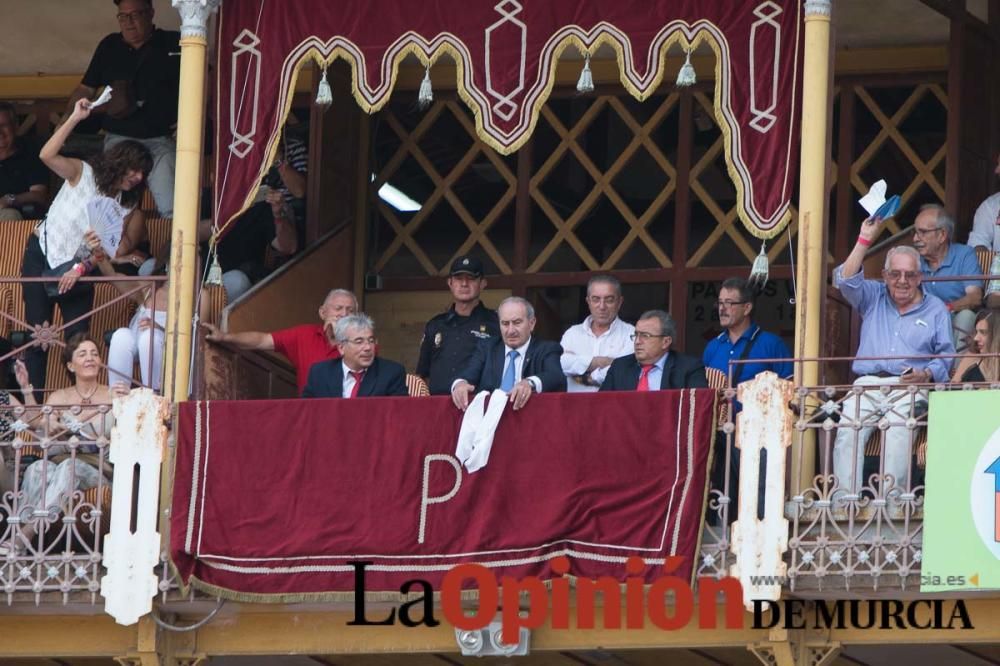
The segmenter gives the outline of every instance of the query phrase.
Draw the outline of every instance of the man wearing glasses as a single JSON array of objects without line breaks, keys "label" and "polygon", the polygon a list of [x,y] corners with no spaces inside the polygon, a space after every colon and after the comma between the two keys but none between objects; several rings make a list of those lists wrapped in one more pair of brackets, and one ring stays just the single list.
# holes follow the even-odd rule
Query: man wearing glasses
[{"label": "man wearing glasses", "polygon": [[[720,323],[724,330],[708,344],[703,354],[703,361],[706,367],[716,368],[729,376],[730,362],[758,359],[791,359],[791,354],[782,339],[775,334],[763,330],[752,319],[754,293],[747,281],[741,278],[729,278],[722,283],[717,304]],[[772,371],[782,378],[790,378],[794,372],[790,360],[777,361],[760,361],[733,365],[733,387],[753,378],[761,372]]]},{"label": "man wearing glasses", "polygon": [[[765,331],[753,321],[754,291],[745,279],[733,277],[724,281],[721,286],[717,303],[720,323],[724,330],[708,344],[703,354],[703,361],[706,367],[715,368],[731,378],[732,387],[752,379],[762,372],[772,371],[782,378],[790,378],[794,373],[790,352],[782,339],[773,333]],[[740,450],[733,447],[729,457],[729,486],[725,488],[725,469],[727,438],[721,431],[716,437],[712,479],[713,487],[724,491],[725,496],[734,497],[739,476]],[[760,474],[758,499],[762,507],[766,477]],[[730,505],[730,520],[738,516],[738,502]],[[738,402],[733,404],[736,412],[741,406]],[[735,361],[750,361],[745,363],[729,364]],[[778,361],[764,359],[786,359]]]},{"label": "man wearing glasses", "polygon": [[[920,255],[920,269],[924,277],[940,277],[982,274],[975,252],[970,246],[954,242],[955,221],[939,204],[923,205],[914,221],[914,246]],[[982,281],[978,280],[925,282],[924,286],[927,292],[940,298],[952,314],[953,343],[958,351],[965,350],[967,338],[973,334],[975,323],[975,311],[981,306],[983,297]]]},{"label": "man wearing glasses", "polygon": [[[882,219],[868,220],[863,224],[856,244],[845,262],[834,270],[833,282],[847,302],[862,315],[859,349],[851,370],[858,376],[855,387],[875,387],[948,381],[953,358],[906,358],[954,354],[950,315],[943,301],[922,289],[918,252],[910,246],[895,246],[887,254],[882,275],[884,282],[864,279],[863,262],[866,251],[882,229]],[[897,488],[907,488],[911,456],[910,430],[904,426],[912,414],[913,402],[923,392],[913,395],[901,388],[885,393],[871,388],[859,396],[852,393],[842,403],[833,456],[834,471],[839,486],[835,496],[835,513],[842,514],[846,509],[845,502],[858,502],[861,487],[868,484],[863,477],[864,450],[866,441],[881,417],[888,421],[884,444],[884,469]],[[897,494],[889,494],[884,476],[878,497],[890,499],[890,510],[893,515],[903,515]],[[859,431],[850,426],[856,423],[865,425]]]},{"label": "man wearing glasses", "polygon": [[148,185],[161,216],[172,217],[174,173],[176,148],[173,136],[177,118],[180,65],[179,32],[156,29],[153,24],[154,10],[151,0],[115,0],[116,14],[120,32],[107,35],[99,44],[81,82],[70,96],[68,108],[72,109],[79,98],[93,99],[101,87],[112,85],[112,100],[94,110],[94,116],[100,116],[101,127],[105,132],[104,149],[126,139],[137,140],[149,149],[154,159],[153,168],[148,178]]},{"label": "man wearing glasses", "polygon": [[582,323],[573,326],[564,333],[561,342],[563,353],[560,360],[562,369],[568,380],[568,392],[597,392],[603,382],[609,368],[614,359],[628,354],[633,350],[632,338],[635,328],[617,317],[623,302],[620,282],[612,276],[597,275],[590,278],[586,291],[586,300],[590,314]]},{"label": "man wearing glasses", "polygon": [[634,341],[634,353],[613,360],[599,391],[649,391],[690,388],[704,388],[708,386],[703,364],[696,358],[670,350],[676,334],[676,325],[668,313],[661,310],[653,310],[643,313],[637,322],[632,337]]},{"label": "man wearing glasses", "polygon": [[302,394],[302,398],[352,398],[386,396],[408,396],[405,380],[405,370],[401,364],[377,357],[377,340],[375,336],[373,319],[364,314],[354,314],[338,319],[334,331],[341,357],[335,360],[322,361],[313,365],[309,372],[308,380]]}]

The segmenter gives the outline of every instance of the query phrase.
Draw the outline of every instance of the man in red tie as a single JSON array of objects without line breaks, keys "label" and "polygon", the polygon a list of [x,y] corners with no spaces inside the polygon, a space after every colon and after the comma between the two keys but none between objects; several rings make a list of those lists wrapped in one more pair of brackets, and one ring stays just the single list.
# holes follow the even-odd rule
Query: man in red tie
[{"label": "man in red tie", "polygon": [[642,391],[708,387],[704,367],[699,359],[670,350],[676,334],[676,325],[668,313],[660,309],[644,312],[636,324],[633,336],[634,354],[615,359],[612,363],[600,391],[638,390]]},{"label": "man in red tie", "polygon": [[305,387],[302,393],[302,398],[338,398],[345,397],[406,396],[405,369],[398,363],[377,357],[377,340],[375,336],[373,319],[364,314],[357,314],[339,318],[333,330],[341,358],[317,362],[311,367]]}]

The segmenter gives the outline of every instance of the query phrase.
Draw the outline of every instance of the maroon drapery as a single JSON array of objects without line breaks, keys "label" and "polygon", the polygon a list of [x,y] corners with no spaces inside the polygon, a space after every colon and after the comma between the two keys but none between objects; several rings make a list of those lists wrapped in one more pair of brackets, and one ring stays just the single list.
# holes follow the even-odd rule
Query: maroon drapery
[{"label": "maroon drapery", "polygon": [[556,60],[566,47],[592,53],[604,43],[616,49],[622,85],[634,96],[642,100],[677,73],[664,70],[666,50],[707,43],[715,53],[715,109],[725,139],[727,167],[736,187],[738,214],[752,234],[766,238],[777,234],[790,217],[789,206],[795,172],[800,63],[801,0],[734,2],[730,0],[616,0],[612,2],[575,2],[568,0],[508,0],[477,2],[464,0],[390,1],[244,0],[222,3],[218,32],[216,218],[223,228],[245,207],[273,156],[277,133],[290,106],[297,68],[310,57],[326,64],[341,56],[353,66],[353,96],[366,112],[376,112],[389,100],[400,60],[411,53],[428,63],[447,53],[458,63],[458,93],[474,112],[479,137],[502,154],[514,151],[527,139],[553,86]]},{"label": "maroon drapery", "polygon": [[[376,562],[368,572],[368,591],[398,591],[401,583],[414,577],[430,581],[437,590],[444,573],[455,564],[472,561],[486,565],[499,576],[550,578],[550,559],[563,553],[570,559],[572,576],[625,578],[624,559],[633,555],[645,558],[647,581],[664,575],[664,557],[680,555],[684,565],[673,574],[687,578],[692,574],[705,503],[707,468],[713,433],[714,390],[537,395],[522,411],[504,413],[485,469],[459,475],[452,463],[461,416],[447,397],[235,402],[189,402],[179,404],[176,465],[171,524],[171,554],[182,578],[232,598],[267,600],[324,598],[353,591],[353,570],[347,562],[362,558]],[[451,499],[427,505],[421,522],[421,496],[444,497],[459,483]]]}]

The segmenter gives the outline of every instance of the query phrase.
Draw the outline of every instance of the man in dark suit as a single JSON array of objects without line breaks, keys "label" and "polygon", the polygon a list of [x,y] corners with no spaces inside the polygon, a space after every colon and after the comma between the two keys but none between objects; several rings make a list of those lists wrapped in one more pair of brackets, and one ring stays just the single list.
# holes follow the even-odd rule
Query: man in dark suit
[{"label": "man in dark suit", "polygon": [[401,364],[376,357],[377,340],[374,334],[374,322],[365,314],[355,314],[340,318],[333,329],[341,355],[339,359],[320,361],[310,368],[307,382],[302,393],[302,398],[324,398],[392,396],[404,396],[408,394],[405,381],[405,370]]},{"label": "man in dark suit", "polygon": [[533,338],[532,333],[536,322],[533,306],[523,298],[511,297],[502,301],[498,309],[501,337],[482,341],[471,359],[459,373],[451,388],[451,395],[456,406],[463,411],[468,407],[470,395],[477,390],[492,391],[499,388],[509,393],[515,411],[527,403],[533,392],[566,392],[566,378],[561,369],[560,360],[562,349],[557,343]]},{"label": "man in dark suit", "polygon": [[614,359],[599,391],[652,390],[695,388],[708,387],[703,364],[699,359],[670,350],[676,331],[676,325],[668,313],[660,309],[644,312],[636,324],[633,336],[635,354]]}]

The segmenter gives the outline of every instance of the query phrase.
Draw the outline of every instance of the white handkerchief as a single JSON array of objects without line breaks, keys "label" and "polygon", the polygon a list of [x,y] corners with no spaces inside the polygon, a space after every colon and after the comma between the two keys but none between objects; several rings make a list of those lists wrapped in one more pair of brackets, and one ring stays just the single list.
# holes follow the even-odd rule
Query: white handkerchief
[{"label": "white handkerchief", "polygon": [[90,106],[91,109],[98,107],[108,102],[112,97],[112,86],[106,86],[98,98],[91,103]]},{"label": "white handkerchief", "polygon": [[866,195],[859,200],[860,205],[866,210],[869,216],[873,215],[886,200],[885,196],[887,189],[887,185],[885,180],[879,180],[873,184]]},{"label": "white handkerchief", "polygon": [[489,458],[496,431],[508,401],[508,394],[498,388],[492,394],[485,415],[476,430],[475,440],[472,452],[464,465],[469,473],[473,473],[486,466]]},{"label": "white handkerchief", "polygon": [[490,392],[482,391],[475,396],[466,409],[461,425],[456,448],[455,456],[463,465],[471,457],[475,443],[477,431],[484,418],[485,401]]}]

